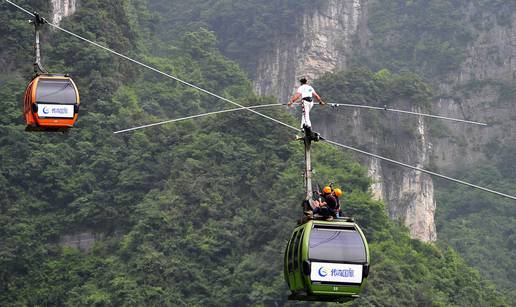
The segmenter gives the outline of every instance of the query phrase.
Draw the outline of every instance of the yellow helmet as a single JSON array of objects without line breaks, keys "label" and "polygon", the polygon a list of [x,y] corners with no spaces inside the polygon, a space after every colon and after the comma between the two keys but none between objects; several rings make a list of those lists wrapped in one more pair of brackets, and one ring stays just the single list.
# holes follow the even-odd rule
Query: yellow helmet
[{"label": "yellow helmet", "polygon": [[326,186],[324,187],[322,192],[325,194],[327,194],[331,193],[331,188],[330,186]]},{"label": "yellow helmet", "polygon": [[340,197],[343,193],[341,189],[337,188],[336,189],[335,187],[334,192],[337,197]]}]

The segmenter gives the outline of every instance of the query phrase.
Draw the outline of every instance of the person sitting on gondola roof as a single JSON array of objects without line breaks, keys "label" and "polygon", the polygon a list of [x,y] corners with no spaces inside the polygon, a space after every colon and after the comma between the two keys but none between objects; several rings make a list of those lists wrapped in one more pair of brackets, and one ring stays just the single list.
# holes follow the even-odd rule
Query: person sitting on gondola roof
[{"label": "person sitting on gondola roof", "polygon": [[[339,197],[343,194],[342,190],[339,188],[332,189],[330,186],[326,186],[323,190],[322,194],[321,195],[322,198],[321,203],[323,207],[326,206],[329,211],[329,215],[330,215],[335,218],[340,217],[338,216],[342,215],[341,210]],[[319,213],[322,215],[324,214]]]},{"label": "person sitting on gondola roof", "polygon": [[329,214],[333,216],[333,217],[337,217],[336,212],[339,210],[337,196],[336,198],[334,191],[330,188],[332,187],[326,186],[323,190],[322,196],[330,212]]},{"label": "person sitting on gondola roof", "polygon": [[334,217],[338,217],[342,215],[342,213],[340,203],[340,197],[343,193],[341,189],[339,188],[335,188],[332,192],[332,194],[336,200],[336,203],[337,205],[333,212],[334,212]]},{"label": "person sitting on gondola roof", "polygon": [[318,199],[314,200],[313,202],[314,206],[313,211],[313,215],[314,219],[331,219],[333,216],[331,207],[328,205],[326,197],[331,195],[332,192],[331,187],[327,186],[326,185],[323,189],[322,193],[320,193]]}]

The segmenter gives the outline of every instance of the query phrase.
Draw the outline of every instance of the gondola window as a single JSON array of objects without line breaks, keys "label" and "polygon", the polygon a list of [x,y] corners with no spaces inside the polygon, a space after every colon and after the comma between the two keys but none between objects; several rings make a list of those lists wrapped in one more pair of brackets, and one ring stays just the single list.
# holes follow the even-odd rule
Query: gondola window
[{"label": "gondola window", "polygon": [[358,264],[366,262],[366,251],[360,234],[355,229],[342,229],[322,228],[316,227],[311,231],[309,247],[309,258],[312,260],[337,262],[356,263]]}]

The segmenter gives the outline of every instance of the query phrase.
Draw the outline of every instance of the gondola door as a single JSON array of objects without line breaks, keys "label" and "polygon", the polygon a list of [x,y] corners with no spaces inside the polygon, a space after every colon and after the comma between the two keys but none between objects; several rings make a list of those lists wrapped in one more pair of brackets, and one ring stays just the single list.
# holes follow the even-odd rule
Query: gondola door
[{"label": "gondola door", "polygon": [[301,270],[302,255],[301,257],[302,248],[303,236],[305,229],[304,227],[299,229],[296,235],[295,241],[293,245],[293,274],[293,280],[296,285],[296,289],[303,290],[305,289],[305,285],[303,281],[303,276]]}]

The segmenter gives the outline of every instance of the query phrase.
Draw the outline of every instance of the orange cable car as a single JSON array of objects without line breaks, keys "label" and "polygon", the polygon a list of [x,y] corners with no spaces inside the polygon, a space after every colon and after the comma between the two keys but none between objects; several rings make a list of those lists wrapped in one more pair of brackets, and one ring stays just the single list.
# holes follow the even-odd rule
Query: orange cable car
[{"label": "orange cable car", "polygon": [[39,29],[48,22],[37,13],[34,13],[34,18],[31,22],[35,28],[35,56],[34,71],[36,75],[30,82],[25,90],[23,106],[23,113],[27,124],[26,131],[67,131],[69,128],[74,127],[77,120],[80,102],[79,93],[77,87],[71,78],[67,75],[48,74],[41,64]]},{"label": "orange cable car", "polygon": [[26,130],[31,131],[64,131],[74,126],[78,118],[78,114],[80,102],[79,93],[75,84],[69,76],[63,75],[57,75],[43,74],[35,77],[28,85],[24,95],[24,114],[27,126]]}]

